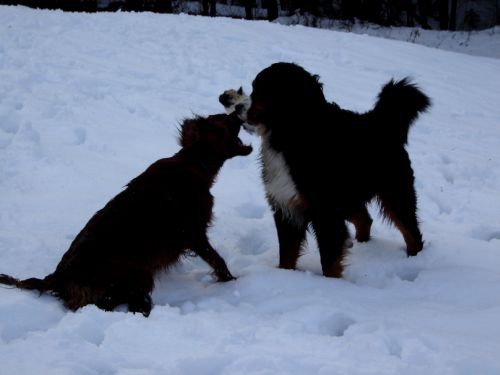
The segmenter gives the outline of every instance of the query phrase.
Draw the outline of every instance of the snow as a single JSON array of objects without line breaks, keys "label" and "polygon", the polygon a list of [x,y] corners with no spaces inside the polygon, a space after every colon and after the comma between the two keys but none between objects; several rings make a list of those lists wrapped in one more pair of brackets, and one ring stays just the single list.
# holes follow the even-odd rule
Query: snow
[{"label": "snow", "polygon": [[479,30],[462,31],[428,30],[417,27],[387,27],[357,20],[353,23],[349,21],[337,20],[325,18],[318,18],[308,15],[300,15],[296,14],[292,16],[281,16],[275,22],[286,25],[299,25],[310,26],[338,31],[348,32],[410,42],[413,43],[446,50],[480,56],[500,58],[500,26],[495,26],[487,29]]},{"label": "snow", "polygon": [[[252,80],[261,69],[276,61],[294,61],[322,77],[327,97],[347,108],[361,111],[370,109],[381,86],[390,79],[410,75],[433,100],[435,106],[416,123],[409,136],[409,151],[416,175],[419,210],[426,247],[416,258],[407,259],[401,234],[376,217],[372,242],[354,244],[343,280],[321,277],[318,252],[312,238],[296,272],[277,269],[277,239],[260,180],[258,153],[226,162],[214,188],[216,220],[209,236],[238,281],[215,284],[206,265],[199,259],[187,258],[177,267],[159,277],[153,296],[155,306],[149,318],[120,311],[109,313],[90,305],[74,313],[66,311],[53,297],[0,287],[0,374],[107,374],[132,375],[155,374],[406,374],[495,375],[500,373],[500,199],[500,60],[442,51],[408,43],[339,32],[258,22],[171,15],[122,13],[76,14],[1,6],[0,19],[0,271],[19,277],[41,277],[51,272],[85,222],[128,182],[155,160],[175,153],[178,122],[187,116],[224,112],[217,99],[224,90],[241,86],[250,93]],[[259,148],[259,139],[243,133],[244,140]]]}]

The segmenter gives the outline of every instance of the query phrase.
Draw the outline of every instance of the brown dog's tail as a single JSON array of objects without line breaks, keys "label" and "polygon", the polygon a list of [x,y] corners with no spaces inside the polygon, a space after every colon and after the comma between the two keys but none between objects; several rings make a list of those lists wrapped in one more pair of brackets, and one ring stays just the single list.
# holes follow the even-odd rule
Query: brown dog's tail
[{"label": "brown dog's tail", "polygon": [[426,111],[431,106],[431,100],[408,78],[404,78],[403,80],[397,81],[392,80],[384,86],[378,96],[378,100],[372,112],[377,118],[377,123],[384,136],[390,139],[395,139],[398,143],[405,144],[407,143],[408,132],[411,125],[417,118],[419,114]]},{"label": "brown dog's tail", "polygon": [[49,278],[41,279],[35,278],[31,278],[23,280],[20,280],[8,275],[0,274],[0,284],[8,285],[13,286],[17,288],[28,290],[36,290],[42,293],[51,289],[49,285],[50,283],[46,280]]}]

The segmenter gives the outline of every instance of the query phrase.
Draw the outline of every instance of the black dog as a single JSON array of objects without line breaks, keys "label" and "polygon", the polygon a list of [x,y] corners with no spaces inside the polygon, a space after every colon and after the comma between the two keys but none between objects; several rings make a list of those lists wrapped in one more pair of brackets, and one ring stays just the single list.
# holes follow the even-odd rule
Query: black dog
[{"label": "black dog", "polygon": [[54,272],[43,279],[33,278],[21,281],[6,275],[0,275],[0,283],[43,292],[50,292],[62,299],[69,309],[74,310],[88,304],[94,304],[105,310],[111,310],[121,304],[128,304],[129,311],[142,313],[147,317],[152,309],[150,294],[154,285],[154,276],[156,272],[172,265],[190,250],[197,254],[210,265],[219,281],[227,281],[233,278],[224,261],[209,243],[206,232],[212,217],[213,198],[209,190],[225,160],[238,155],[248,155],[252,148],[243,144],[238,137],[241,121],[238,117],[223,114],[183,121],[180,137],[181,150],[171,158],[162,159],[154,163],[144,172],[129,183],[125,189],[94,215],[74,240]]},{"label": "black dog", "polygon": [[369,239],[372,220],[366,208],[367,203],[376,197],[386,218],[396,225],[405,239],[408,255],[415,255],[424,247],[416,215],[416,197],[413,171],[405,148],[409,128],[418,115],[429,107],[431,100],[407,79],[397,82],[391,81],[384,86],[373,109],[363,114],[351,112],[325,100],[318,76],[312,75],[298,65],[287,63],[277,63],[261,71],[254,80],[250,103],[242,98],[223,96],[224,102],[237,102],[234,109],[250,124],[245,126],[262,136],[262,157],[263,177],[268,200],[273,210],[280,246],[280,268],[295,269],[308,226],[312,225],[319,247],[324,276],[340,277],[343,270],[342,262],[348,237],[345,220],[352,221],[356,228],[356,239],[363,242]]}]

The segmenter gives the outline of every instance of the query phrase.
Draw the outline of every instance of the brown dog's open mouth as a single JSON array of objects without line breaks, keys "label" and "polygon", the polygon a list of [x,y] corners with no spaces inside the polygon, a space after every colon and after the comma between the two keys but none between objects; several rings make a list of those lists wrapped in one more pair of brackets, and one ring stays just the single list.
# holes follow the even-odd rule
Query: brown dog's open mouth
[{"label": "brown dog's open mouth", "polygon": [[250,145],[248,145],[244,144],[242,140],[238,137],[236,140],[235,144],[236,152],[239,155],[245,156],[251,153],[253,149],[254,148]]}]

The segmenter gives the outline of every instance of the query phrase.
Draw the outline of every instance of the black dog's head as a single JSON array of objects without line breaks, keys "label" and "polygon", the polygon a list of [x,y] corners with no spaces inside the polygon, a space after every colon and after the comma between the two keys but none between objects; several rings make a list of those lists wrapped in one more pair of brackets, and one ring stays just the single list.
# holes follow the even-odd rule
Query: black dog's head
[{"label": "black dog's head", "polygon": [[242,121],[237,115],[216,114],[205,118],[201,117],[185,120],[181,126],[180,135],[180,145],[187,150],[194,150],[216,156],[224,160],[240,155],[243,156],[250,154],[252,150],[251,145],[244,145],[238,135],[241,127]]},{"label": "black dog's head", "polygon": [[275,126],[278,123],[283,123],[289,120],[296,121],[305,116],[309,117],[313,113],[318,112],[326,103],[319,77],[311,74],[298,65],[291,63],[282,63],[276,63],[261,71],[256,77],[252,84],[253,90],[250,97],[251,103],[247,113],[247,122],[251,125],[259,127],[263,125],[267,128]]}]

